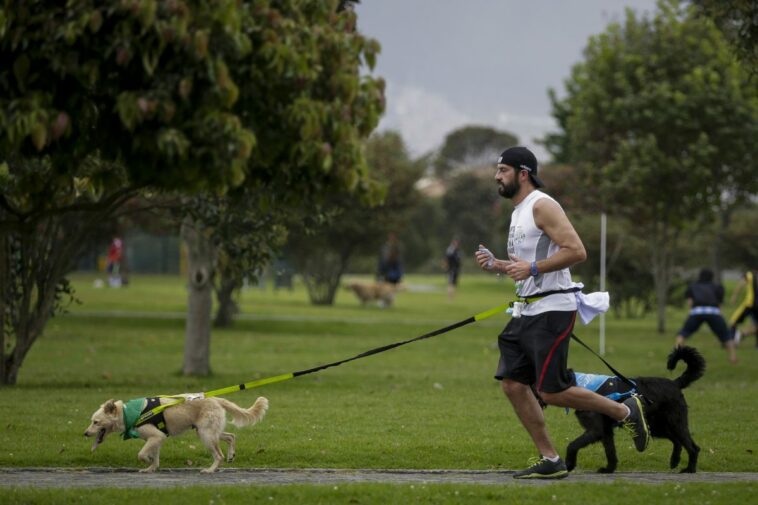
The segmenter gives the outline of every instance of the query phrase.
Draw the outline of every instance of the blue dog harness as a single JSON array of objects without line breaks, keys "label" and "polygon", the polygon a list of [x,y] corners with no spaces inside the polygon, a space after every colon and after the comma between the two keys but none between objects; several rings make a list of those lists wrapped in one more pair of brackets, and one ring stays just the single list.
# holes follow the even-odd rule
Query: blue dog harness
[{"label": "blue dog harness", "polygon": [[574,372],[577,386],[587,389],[615,401],[622,401],[636,393],[636,389],[616,376],[612,376]]}]

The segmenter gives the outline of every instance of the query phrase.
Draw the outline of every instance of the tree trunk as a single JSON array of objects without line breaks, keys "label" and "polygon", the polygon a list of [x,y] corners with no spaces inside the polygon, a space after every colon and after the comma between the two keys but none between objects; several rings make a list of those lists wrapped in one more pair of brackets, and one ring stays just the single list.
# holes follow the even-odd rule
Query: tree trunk
[{"label": "tree trunk", "polygon": [[657,329],[659,333],[666,333],[666,310],[672,274],[673,253],[676,249],[680,230],[672,228],[668,222],[664,221],[654,224],[649,243],[651,250],[651,258],[657,306]]},{"label": "tree trunk", "polygon": [[656,275],[654,280],[657,303],[657,329],[659,333],[663,334],[666,330],[665,326],[666,322],[666,318],[665,314],[668,298],[668,294],[669,284],[668,279],[665,279]]},{"label": "tree trunk", "polygon": [[186,320],[184,359],[183,370],[184,375],[204,376],[210,374],[210,348],[212,297],[213,291],[212,286],[215,264],[215,249],[209,238],[207,231],[200,225],[194,222],[190,217],[186,217],[182,223],[181,236],[187,248],[188,256],[188,312]]},{"label": "tree trunk", "polygon": [[726,242],[726,233],[730,225],[733,207],[720,208],[719,212],[720,224],[717,228],[715,238],[712,242],[710,247],[711,251],[711,263],[714,273],[714,279],[718,282],[722,282],[722,271],[723,267],[722,262],[723,247]]},{"label": "tree trunk", "polygon": [[0,232],[0,384],[6,384],[6,370],[7,362],[5,353],[6,319],[6,305],[5,301],[9,292],[8,279],[10,278],[8,270],[10,265],[7,247],[7,234],[4,232]]},{"label": "tree trunk", "polygon": [[214,327],[221,328],[230,327],[233,323],[234,315],[239,312],[239,308],[233,298],[233,294],[240,284],[236,279],[230,278],[223,274],[220,282],[220,286],[216,292],[217,303],[218,305],[215,319],[214,320]]},{"label": "tree trunk", "polygon": [[303,268],[303,279],[307,289],[311,303],[315,305],[333,305],[335,297],[341,278],[347,267],[352,250],[338,252],[322,251],[309,257]]},{"label": "tree trunk", "polygon": [[[5,385],[15,385],[21,367],[30,349],[44,330],[55,309],[59,284],[70,269],[77,254],[80,250],[87,227],[87,223],[66,227],[62,220],[51,218],[35,227],[30,227],[19,232],[4,234],[0,246],[3,265],[2,269],[3,285],[3,357],[1,383]],[[9,339],[6,333],[9,328],[13,337]],[[9,349],[4,348],[9,342],[13,342]]]}]

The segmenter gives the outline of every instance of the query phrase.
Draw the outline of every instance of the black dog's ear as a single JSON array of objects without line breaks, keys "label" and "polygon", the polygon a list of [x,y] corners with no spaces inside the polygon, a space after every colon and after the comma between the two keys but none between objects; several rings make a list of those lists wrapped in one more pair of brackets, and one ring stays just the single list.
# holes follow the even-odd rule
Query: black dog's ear
[{"label": "black dog's ear", "polygon": [[113,399],[109,399],[103,406],[104,413],[108,414],[109,415],[115,415],[117,411],[115,402]]}]

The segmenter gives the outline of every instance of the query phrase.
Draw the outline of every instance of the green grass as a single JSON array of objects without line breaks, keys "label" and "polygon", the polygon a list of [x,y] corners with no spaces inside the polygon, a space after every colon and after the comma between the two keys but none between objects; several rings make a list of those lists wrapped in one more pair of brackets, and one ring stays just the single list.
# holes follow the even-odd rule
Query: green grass
[{"label": "green grass", "polygon": [[70,503],[100,505],[106,503],[122,503],[125,496],[133,503],[162,505],[168,503],[196,504],[287,503],[315,505],[384,503],[389,504],[417,503],[422,504],[468,504],[475,505],[513,503],[521,505],[542,505],[554,503],[586,505],[591,504],[638,505],[645,502],[672,505],[690,505],[694,503],[705,505],[727,505],[752,503],[758,486],[750,483],[739,483],[726,485],[688,484],[684,485],[674,484],[642,486],[628,483],[612,482],[591,486],[572,484],[569,480],[541,487],[407,484],[399,485],[363,484],[311,486],[305,485],[269,486],[202,487],[166,489],[122,490],[65,489],[45,490],[16,489],[4,490],[0,498],[0,504],[28,504]]},{"label": "green grass", "polygon": [[[400,292],[394,308],[362,307],[348,291],[340,291],[335,307],[313,307],[299,284],[293,291],[250,288],[241,298],[243,318],[230,330],[214,330],[211,350],[212,377],[188,378],[180,376],[185,323],[173,313],[183,313],[187,304],[183,278],[135,276],[127,289],[95,289],[92,275],[77,275],[73,280],[82,305],[70,306],[70,314],[54,318],[30,352],[16,386],[0,389],[0,467],[135,467],[140,441],[123,442],[112,436],[93,454],[82,434],[92,412],[106,399],[207,390],[306,368],[355,355],[367,349],[416,336],[505,302],[514,291],[510,282],[488,276],[464,276],[455,303],[447,302],[443,276],[409,276],[407,283],[429,289]],[[498,359],[496,336],[508,318],[497,316],[450,333],[304,377],[227,396],[231,400],[248,407],[259,394],[267,396],[272,406],[263,424],[238,431],[237,467],[430,468],[490,469],[520,468],[535,451],[492,376]],[[758,353],[750,342],[739,350],[740,364],[731,366],[715,338],[705,328],[691,339],[709,362],[705,377],[686,390],[691,414],[691,432],[702,449],[698,465],[701,471],[758,471],[756,401],[758,390]],[[666,335],[656,333],[654,319],[625,320],[608,317],[607,360],[629,375],[677,376],[665,371],[665,358],[686,312],[671,310]],[[627,436],[618,433],[619,471],[667,471],[671,443],[656,439],[642,456],[636,452]],[[163,468],[207,464],[211,458],[193,434],[168,441],[160,455]],[[452,490],[473,494],[472,502],[485,503],[510,492],[544,497],[541,489],[504,491],[463,486],[430,486],[419,502],[443,502]],[[551,436],[561,451],[581,430],[576,420],[556,407],[545,411]],[[572,344],[569,365],[580,371],[606,373],[603,363],[580,347]],[[277,495],[294,497],[306,494],[309,502],[329,501],[329,490],[300,486],[288,490],[270,488]],[[408,488],[399,486],[361,485],[344,488],[385,500]],[[605,463],[602,449],[598,444],[580,453],[579,470],[592,471]],[[597,323],[577,327],[577,334],[591,345],[597,346]],[[665,486],[640,486],[651,500],[672,489]],[[572,484],[571,489],[592,494],[604,492],[600,486]],[[47,492],[13,491],[28,494],[22,501],[42,500]],[[692,486],[706,494],[723,486]],[[89,491],[69,492],[86,502]],[[218,491],[202,488],[199,495],[211,497]]]}]

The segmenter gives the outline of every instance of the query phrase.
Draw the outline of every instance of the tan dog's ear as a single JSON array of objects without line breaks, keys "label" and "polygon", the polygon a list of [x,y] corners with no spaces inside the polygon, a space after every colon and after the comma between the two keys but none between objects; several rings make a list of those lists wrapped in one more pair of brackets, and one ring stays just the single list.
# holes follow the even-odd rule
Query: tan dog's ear
[{"label": "tan dog's ear", "polygon": [[113,399],[109,399],[103,406],[103,410],[105,414],[111,415],[115,415],[117,411],[115,402]]}]

